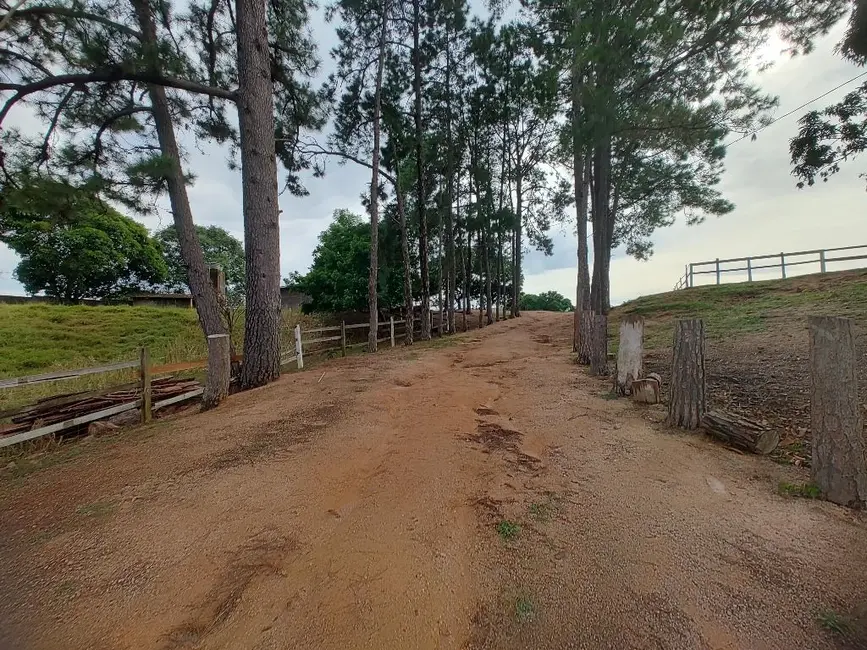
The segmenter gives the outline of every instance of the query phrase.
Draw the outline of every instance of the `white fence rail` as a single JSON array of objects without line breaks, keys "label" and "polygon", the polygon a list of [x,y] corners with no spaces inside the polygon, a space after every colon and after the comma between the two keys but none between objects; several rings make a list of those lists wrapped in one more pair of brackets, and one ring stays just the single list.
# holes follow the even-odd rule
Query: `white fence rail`
[{"label": "white fence rail", "polygon": [[[731,273],[742,274],[746,271],[748,283],[752,281],[755,272],[770,269],[780,269],[779,277],[783,279],[787,278],[787,269],[808,265],[815,265],[818,274],[842,269],[830,265],[859,260],[867,260],[867,244],[843,247],[793,252],[725,259],[718,259],[685,265],[685,272],[674,286],[674,290],[678,290],[698,286],[701,276],[712,275],[717,285],[723,283]],[[861,251],[856,254],[849,254],[853,251]]]}]

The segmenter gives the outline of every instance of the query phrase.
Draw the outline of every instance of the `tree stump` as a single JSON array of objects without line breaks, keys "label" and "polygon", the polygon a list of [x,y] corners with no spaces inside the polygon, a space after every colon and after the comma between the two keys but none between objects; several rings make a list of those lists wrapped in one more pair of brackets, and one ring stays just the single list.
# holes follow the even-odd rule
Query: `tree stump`
[{"label": "tree stump", "polygon": [[595,376],[606,376],[608,373],[607,360],[608,353],[607,346],[607,316],[603,315],[591,314],[590,341],[591,352],[590,361],[591,374]]},{"label": "tree stump", "polygon": [[635,315],[629,315],[621,321],[614,390],[618,395],[630,395],[632,391],[632,383],[640,378],[643,373],[643,337],[644,321],[643,317]]},{"label": "tree stump", "polygon": [[230,340],[228,334],[216,334],[207,337],[208,349],[208,361],[206,385],[204,390],[201,409],[206,410],[216,406],[227,397],[230,383],[231,367]]},{"label": "tree stump", "polygon": [[779,433],[760,423],[738,415],[715,411],[709,411],[703,416],[702,423],[703,428],[712,436],[733,447],[762,455],[767,454],[774,450],[779,443]]},{"label": "tree stump", "polygon": [[658,404],[661,400],[661,379],[658,374],[650,373],[646,378],[638,379],[632,383],[632,400],[638,403],[653,404]]},{"label": "tree stump", "polygon": [[694,429],[698,427],[706,410],[705,345],[705,339],[703,321],[699,319],[682,319],[676,321],[674,336],[672,372],[669,407],[668,424],[688,429]]},{"label": "tree stump", "polygon": [[810,317],[809,322],[811,378],[812,479],[828,500],[845,506],[856,506],[867,500],[867,466],[863,426],[857,383],[857,358],[850,319],[830,317]]}]

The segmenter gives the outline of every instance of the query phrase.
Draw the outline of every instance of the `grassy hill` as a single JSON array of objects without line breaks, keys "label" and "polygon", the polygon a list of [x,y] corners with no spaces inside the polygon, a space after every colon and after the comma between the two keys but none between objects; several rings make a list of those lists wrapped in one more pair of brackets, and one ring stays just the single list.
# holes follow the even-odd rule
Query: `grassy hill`
[{"label": "grassy hill", "polygon": [[205,350],[195,311],[190,309],[134,307],[96,307],[31,304],[12,305],[0,304],[0,376],[4,377],[30,374],[58,369],[75,368],[137,358],[140,346],[149,346],[153,360],[159,362],[173,362],[201,356]]},{"label": "grassy hill", "polygon": [[[809,458],[809,347],[806,318],[811,315],[830,315],[851,317],[855,323],[857,340],[862,361],[867,361],[864,342],[867,331],[867,269],[770,281],[699,287],[639,298],[611,310],[609,336],[616,340],[619,319],[628,314],[639,314],[645,318],[645,341],[648,371],[660,373],[667,384],[669,378],[674,320],[681,318],[704,318],[707,337],[706,371],[711,406],[739,412],[767,421],[780,429],[785,450],[796,458]],[[861,376],[862,401],[867,393],[867,372]]]}]

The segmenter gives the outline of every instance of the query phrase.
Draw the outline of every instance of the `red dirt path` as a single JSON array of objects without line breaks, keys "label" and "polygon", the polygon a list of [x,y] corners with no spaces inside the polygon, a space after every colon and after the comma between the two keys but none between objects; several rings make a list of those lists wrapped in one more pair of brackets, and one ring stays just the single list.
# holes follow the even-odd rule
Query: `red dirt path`
[{"label": "red dirt path", "polygon": [[[733,453],[698,436],[667,431],[658,423],[660,412],[601,398],[607,388],[569,361],[570,315],[530,314],[438,345],[332,361],[258,390],[236,395],[216,411],[179,417],[91,444],[73,459],[18,478],[0,478],[0,648],[207,648],[244,649],[451,648],[865,648],[862,623],[867,612],[867,522],[862,515],[824,503],[782,498],[775,493],[778,480],[806,480],[800,470]],[[816,619],[831,610],[852,622],[848,636],[826,631]],[[502,540],[496,526],[506,519],[520,526],[515,538]]]}]

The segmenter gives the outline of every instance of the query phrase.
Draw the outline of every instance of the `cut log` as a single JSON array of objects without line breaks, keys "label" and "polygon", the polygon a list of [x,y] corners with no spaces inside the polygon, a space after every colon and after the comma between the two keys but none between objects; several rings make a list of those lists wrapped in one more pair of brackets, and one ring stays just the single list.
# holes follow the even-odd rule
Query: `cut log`
[{"label": "cut log", "polygon": [[682,319],[675,322],[671,384],[668,421],[670,425],[693,430],[698,427],[706,410],[705,343],[703,321],[699,319]]},{"label": "cut log", "polygon": [[852,320],[845,318],[823,317],[810,317],[809,322],[811,381],[811,479],[820,489],[824,497],[837,504],[856,507],[867,501],[867,461],[865,455],[866,445],[858,390],[857,371],[859,360],[853,334]]},{"label": "cut log", "polygon": [[760,423],[738,415],[716,411],[709,411],[702,417],[702,427],[711,435],[733,447],[758,454],[767,454],[774,450],[779,444],[779,433],[775,430]]},{"label": "cut log", "polygon": [[620,326],[614,390],[619,395],[632,395],[632,385],[634,381],[640,379],[643,373],[643,338],[644,320],[642,316],[630,315],[622,319]]},{"label": "cut log", "polygon": [[591,356],[590,360],[591,374],[595,376],[604,376],[608,374],[607,357],[608,357],[607,342],[607,316],[603,315],[593,314],[591,318],[591,326],[590,330],[591,342]]}]

